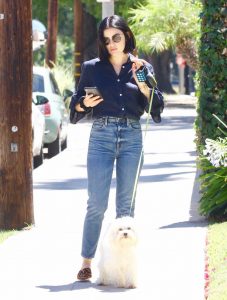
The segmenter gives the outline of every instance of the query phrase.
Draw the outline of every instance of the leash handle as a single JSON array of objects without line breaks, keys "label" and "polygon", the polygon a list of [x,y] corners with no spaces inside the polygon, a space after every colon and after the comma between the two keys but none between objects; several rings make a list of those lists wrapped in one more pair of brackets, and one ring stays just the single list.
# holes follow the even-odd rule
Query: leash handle
[{"label": "leash handle", "polygon": [[150,115],[152,107],[153,98],[154,94],[154,88],[153,86],[150,98],[148,111],[147,115],[146,124],[144,135],[142,148],[141,151],[138,165],[136,175],[133,191],[130,208],[130,214],[128,215],[132,215],[131,214],[132,207],[135,201],[135,197],[137,188],[140,171],[142,159],[144,151],[144,145],[149,124]]}]

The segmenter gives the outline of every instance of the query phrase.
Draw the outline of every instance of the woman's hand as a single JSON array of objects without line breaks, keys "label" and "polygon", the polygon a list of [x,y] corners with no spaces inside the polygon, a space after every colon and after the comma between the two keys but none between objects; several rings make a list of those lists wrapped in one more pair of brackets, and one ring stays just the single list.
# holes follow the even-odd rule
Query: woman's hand
[{"label": "woman's hand", "polygon": [[95,96],[92,94],[88,94],[90,95],[86,95],[83,101],[84,105],[87,107],[93,107],[97,105],[101,102],[104,101],[102,100],[104,99],[99,96]]},{"label": "woman's hand", "polygon": [[[87,94],[83,100],[83,104],[87,107],[94,107],[99,104],[99,103],[103,101],[103,100],[104,99],[99,96],[94,96],[93,94],[89,94],[88,96]],[[81,108],[79,102],[75,107],[76,111],[82,112],[85,111]]]},{"label": "woman's hand", "polygon": [[141,67],[144,65],[145,61],[141,59],[134,59],[133,62],[132,66],[132,70],[133,76],[141,92],[149,99],[150,95],[150,90],[149,88],[145,82],[139,82],[136,75],[136,71]]}]

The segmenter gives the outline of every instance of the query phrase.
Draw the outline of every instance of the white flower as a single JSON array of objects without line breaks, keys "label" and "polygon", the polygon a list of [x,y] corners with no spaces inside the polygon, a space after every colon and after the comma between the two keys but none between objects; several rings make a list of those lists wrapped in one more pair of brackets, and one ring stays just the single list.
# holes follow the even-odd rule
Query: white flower
[{"label": "white flower", "polygon": [[226,167],[227,165],[227,137],[223,138],[219,138],[216,140],[208,139],[208,137],[205,141],[206,144],[203,153],[211,163],[214,167],[218,167],[222,166]]}]

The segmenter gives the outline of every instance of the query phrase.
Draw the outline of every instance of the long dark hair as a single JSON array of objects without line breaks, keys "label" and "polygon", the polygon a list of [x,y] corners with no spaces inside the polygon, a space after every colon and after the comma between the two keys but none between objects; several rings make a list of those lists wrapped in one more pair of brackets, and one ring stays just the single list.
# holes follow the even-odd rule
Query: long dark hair
[{"label": "long dark hair", "polygon": [[113,15],[105,18],[102,20],[99,26],[98,33],[98,48],[99,56],[100,60],[107,60],[109,56],[106,46],[104,42],[104,36],[103,34],[105,29],[111,28],[115,28],[121,30],[123,33],[125,37],[126,42],[125,46],[124,53],[133,53],[134,50],[135,52],[136,44],[135,38],[134,36],[126,21],[121,17],[117,15]]}]

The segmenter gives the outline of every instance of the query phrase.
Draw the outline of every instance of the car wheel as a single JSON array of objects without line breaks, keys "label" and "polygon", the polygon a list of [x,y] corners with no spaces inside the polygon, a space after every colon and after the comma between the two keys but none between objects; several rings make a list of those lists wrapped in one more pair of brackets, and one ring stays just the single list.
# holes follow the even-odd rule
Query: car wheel
[{"label": "car wheel", "polygon": [[48,158],[51,158],[60,153],[61,149],[59,134],[57,138],[57,139],[53,142],[49,144],[48,145]]},{"label": "car wheel", "polygon": [[66,137],[61,146],[61,149],[62,151],[66,149],[67,147],[67,137]]},{"label": "car wheel", "polygon": [[40,153],[39,155],[33,157],[33,167],[34,169],[38,167],[43,164],[44,155],[43,152],[43,148],[41,148]]}]

